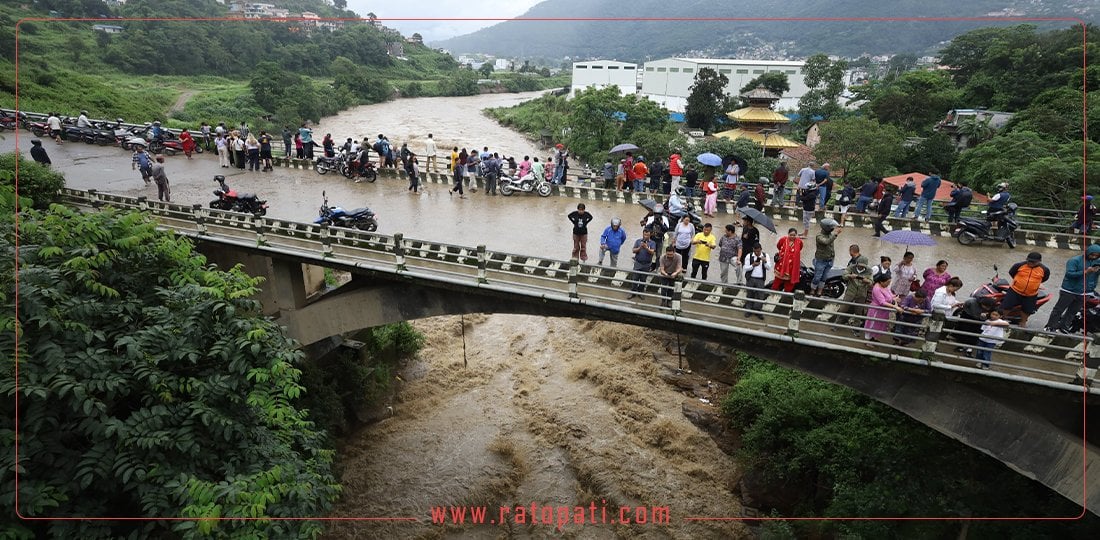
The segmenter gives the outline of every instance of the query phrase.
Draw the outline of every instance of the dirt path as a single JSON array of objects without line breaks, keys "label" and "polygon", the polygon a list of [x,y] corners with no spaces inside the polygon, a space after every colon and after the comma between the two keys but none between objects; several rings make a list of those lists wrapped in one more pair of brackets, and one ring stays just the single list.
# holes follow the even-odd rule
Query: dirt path
[{"label": "dirt path", "polygon": [[170,116],[183,110],[186,104],[197,92],[193,90],[186,90],[181,93],[177,100],[168,111],[168,115]]}]

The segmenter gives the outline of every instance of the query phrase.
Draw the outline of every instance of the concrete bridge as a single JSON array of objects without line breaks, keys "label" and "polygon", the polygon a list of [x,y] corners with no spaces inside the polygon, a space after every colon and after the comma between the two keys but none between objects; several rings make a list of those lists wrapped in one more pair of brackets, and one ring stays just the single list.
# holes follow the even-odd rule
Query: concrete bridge
[{"label": "concrete bridge", "polygon": [[[293,337],[308,347],[344,333],[388,323],[440,315],[485,312],[571,317],[641,325],[726,344],[809,374],[857,390],[999,460],[1024,475],[1037,480],[1094,513],[1100,514],[1100,481],[1087,479],[1088,469],[1096,471],[1100,456],[1094,437],[1085,441],[1085,431],[1100,432],[1100,388],[1091,388],[1085,364],[1100,356],[1100,347],[1093,340],[1041,334],[1013,328],[1003,349],[994,352],[994,370],[977,369],[971,360],[954,353],[954,335],[944,330],[952,321],[936,315],[922,323],[922,335],[906,347],[881,343],[872,349],[833,318],[841,302],[807,298],[803,294],[768,293],[758,309],[748,309],[745,288],[686,279],[673,283],[670,307],[660,307],[661,292],[652,285],[640,301],[626,300],[631,280],[627,271],[558,260],[489,251],[485,249],[317,225],[65,188],[61,193],[65,203],[90,209],[107,207],[143,211],[158,221],[162,228],[192,238],[209,260],[223,266],[241,263],[250,274],[266,276],[269,284],[260,295],[266,314],[276,318]],[[330,291],[324,290],[323,268],[346,270],[354,276],[349,284]]]}]

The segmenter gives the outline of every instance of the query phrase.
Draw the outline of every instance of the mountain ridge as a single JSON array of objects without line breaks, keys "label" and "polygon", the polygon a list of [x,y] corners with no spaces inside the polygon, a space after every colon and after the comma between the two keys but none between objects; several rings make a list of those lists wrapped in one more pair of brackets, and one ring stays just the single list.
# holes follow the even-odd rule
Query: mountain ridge
[{"label": "mountain ridge", "polygon": [[[616,0],[546,0],[532,7],[521,16],[472,33],[431,43],[455,53],[485,53],[500,56],[535,58],[614,58],[626,61],[688,55],[781,59],[804,57],[818,52],[854,57],[862,54],[931,53],[955,36],[981,26],[1027,24],[1013,17],[1077,17],[1089,21],[1100,19],[1100,6],[1086,0],[972,0],[963,4],[954,0],[897,0],[887,3],[868,3],[864,0],[802,0],[797,13],[791,12],[788,0],[696,0],[679,4],[673,13],[662,0],[636,0],[628,13]],[[752,18],[819,18],[824,17],[915,18],[932,20],[875,21],[737,20],[664,21],[658,20],[616,21],[557,21],[529,20],[543,18],[602,18],[633,16],[650,18],[675,17]],[[1032,22],[1042,28],[1066,27],[1075,23],[1068,21]],[[946,17],[992,17],[981,21],[933,20]]]}]

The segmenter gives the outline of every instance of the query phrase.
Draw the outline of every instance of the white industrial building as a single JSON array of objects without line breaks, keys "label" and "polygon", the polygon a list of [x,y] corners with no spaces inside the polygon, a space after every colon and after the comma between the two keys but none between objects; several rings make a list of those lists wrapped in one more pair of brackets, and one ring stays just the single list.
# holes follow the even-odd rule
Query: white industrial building
[{"label": "white industrial building", "polygon": [[609,86],[615,86],[619,88],[621,94],[637,94],[638,72],[638,64],[632,63],[604,60],[594,60],[596,61],[577,62],[572,64],[572,74],[571,95],[591,86],[602,88]]},{"label": "white industrial building", "polygon": [[[790,85],[790,90],[782,96],[777,105],[777,109],[792,109],[797,107],[798,100],[808,91],[802,71],[805,62],[797,61],[776,61],[754,60],[687,58],[668,58],[645,63],[642,77],[641,94],[671,111],[683,112],[695,77],[701,68],[710,68],[730,79],[726,91],[728,95],[737,96],[746,83],[766,72],[782,72],[786,74]],[[574,70],[574,89],[576,84],[576,70]]]}]

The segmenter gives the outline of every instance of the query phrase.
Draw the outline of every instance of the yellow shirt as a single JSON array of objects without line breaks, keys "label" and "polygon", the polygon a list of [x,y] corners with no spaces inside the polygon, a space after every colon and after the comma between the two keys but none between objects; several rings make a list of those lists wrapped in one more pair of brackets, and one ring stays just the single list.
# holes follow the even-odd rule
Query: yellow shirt
[{"label": "yellow shirt", "polygon": [[711,252],[716,246],[716,237],[712,234],[707,234],[700,232],[693,237],[693,243],[702,242],[698,244],[695,244],[695,251],[692,258],[696,260],[707,261],[709,263]]}]

